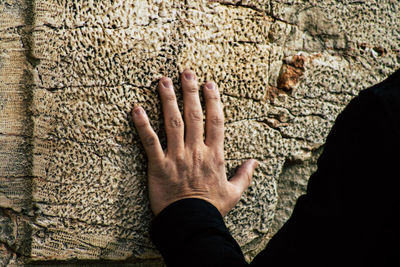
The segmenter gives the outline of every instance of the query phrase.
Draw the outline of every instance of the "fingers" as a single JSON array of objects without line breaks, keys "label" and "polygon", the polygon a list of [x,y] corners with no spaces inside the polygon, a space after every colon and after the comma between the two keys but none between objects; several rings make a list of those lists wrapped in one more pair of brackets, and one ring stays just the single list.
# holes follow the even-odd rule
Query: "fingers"
[{"label": "fingers", "polygon": [[247,189],[250,184],[252,180],[252,177],[257,166],[258,166],[258,162],[256,160],[252,159],[245,162],[245,163],[241,165],[234,176],[228,181],[232,183],[232,184],[236,186],[236,187],[240,193],[240,195]]},{"label": "fingers", "polygon": [[194,72],[190,70],[185,70],[182,74],[181,79],[183,92],[184,106],[185,130],[185,141],[186,145],[191,146],[194,144],[198,144],[203,143],[204,128],[203,123],[203,114],[198,91],[199,91],[199,88],[196,76]]},{"label": "fingers", "polygon": [[[176,101],[176,97],[173,89],[171,79],[163,77],[160,81],[159,86],[159,90],[163,108],[168,144],[168,151],[175,153],[184,149],[185,145],[190,146],[202,143],[204,138],[203,114],[199,94],[199,88],[196,76],[194,72],[190,70],[185,70],[181,76],[181,80],[183,92],[184,104],[184,110],[185,126],[183,126],[182,118]],[[219,93],[214,83],[208,82],[204,88],[204,93],[207,113],[206,122],[206,145],[217,148],[223,148],[224,136],[224,122],[222,106],[220,100]]]},{"label": "fingers", "polygon": [[184,127],[182,117],[177,104],[176,98],[171,79],[163,77],[160,81],[158,87],[163,109],[164,117],[167,139],[168,153],[176,154],[182,152],[184,148]]},{"label": "fingers", "polygon": [[219,92],[214,82],[207,82],[203,89],[205,101],[206,111],[206,145],[210,147],[223,149],[224,137],[224,118],[222,104],[221,104]]},{"label": "fingers", "polygon": [[160,160],[164,158],[164,154],[160,143],[157,135],[152,128],[143,108],[139,107],[135,107],[132,111],[132,115],[135,126],[137,130],[142,143],[146,152],[149,161]]}]

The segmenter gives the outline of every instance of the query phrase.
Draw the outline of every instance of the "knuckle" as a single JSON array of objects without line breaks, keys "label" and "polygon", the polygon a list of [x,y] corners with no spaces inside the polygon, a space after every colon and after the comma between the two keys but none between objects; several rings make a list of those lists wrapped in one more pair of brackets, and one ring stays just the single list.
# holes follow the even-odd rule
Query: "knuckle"
[{"label": "knuckle", "polygon": [[182,172],[186,171],[187,167],[187,161],[186,163],[185,158],[183,154],[184,153],[178,153],[175,157],[176,166],[178,171],[178,172],[182,173]]},{"label": "knuckle", "polygon": [[195,85],[191,85],[187,86],[185,91],[189,93],[197,93],[198,91],[198,87]]},{"label": "knuckle", "polygon": [[172,102],[176,101],[176,96],[173,94],[169,94],[165,95],[165,100],[168,102]]},{"label": "knuckle", "polygon": [[149,125],[148,121],[143,119],[142,120],[136,121],[135,124],[136,127],[139,128],[144,129],[142,128],[147,128]]},{"label": "knuckle", "polygon": [[196,147],[194,147],[193,150],[192,155],[193,165],[196,166],[201,166],[201,165],[203,161],[203,152],[200,148]]},{"label": "knuckle", "polygon": [[157,138],[156,137],[152,135],[149,135],[145,137],[143,141],[143,144],[146,146],[152,146],[156,144],[157,140]]},{"label": "knuckle", "polygon": [[206,94],[205,95],[206,99],[214,101],[219,101],[220,99],[220,95],[218,90],[212,90],[210,93],[210,90],[205,90]]},{"label": "knuckle", "polygon": [[218,102],[220,99],[219,95],[217,94],[212,94],[208,96],[207,97],[208,101],[209,100]]},{"label": "knuckle", "polygon": [[224,125],[224,121],[223,117],[222,117],[218,115],[214,115],[213,117],[212,115],[211,122],[215,127],[222,127]]},{"label": "knuckle", "polygon": [[181,118],[172,117],[174,118],[170,118],[168,123],[171,128],[178,128],[182,127],[183,123]]},{"label": "knuckle", "polygon": [[190,119],[193,121],[198,122],[203,121],[203,113],[199,111],[191,111],[190,114]]},{"label": "knuckle", "polygon": [[215,162],[216,166],[220,167],[225,166],[225,162],[223,158],[219,158],[215,160]]}]

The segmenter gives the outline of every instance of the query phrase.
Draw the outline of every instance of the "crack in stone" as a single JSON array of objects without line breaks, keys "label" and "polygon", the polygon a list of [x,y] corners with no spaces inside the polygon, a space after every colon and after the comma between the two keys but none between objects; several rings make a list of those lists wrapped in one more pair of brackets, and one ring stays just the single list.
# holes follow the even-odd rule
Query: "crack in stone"
[{"label": "crack in stone", "polygon": [[239,7],[246,8],[253,10],[260,13],[265,13],[265,11],[257,8],[256,7],[251,5],[247,5],[243,4],[243,0],[239,0],[237,3],[233,3],[221,2],[221,0],[210,0],[207,2],[212,3],[217,3],[223,6],[229,6],[237,8]]}]

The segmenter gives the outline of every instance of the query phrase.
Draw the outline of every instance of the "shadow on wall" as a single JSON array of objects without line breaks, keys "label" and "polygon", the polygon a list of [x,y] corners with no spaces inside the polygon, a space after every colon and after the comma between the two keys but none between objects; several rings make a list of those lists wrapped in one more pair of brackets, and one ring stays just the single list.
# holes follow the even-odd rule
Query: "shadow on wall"
[{"label": "shadow on wall", "polygon": [[9,27],[4,30],[4,38],[0,44],[0,52],[5,53],[5,57],[0,65],[0,97],[1,103],[0,120],[0,266],[7,266],[22,265],[23,258],[31,256],[32,228],[34,217],[34,210],[32,198],[32,182],[33,146],[32,142],[33,126],[30,108],[32,103],[33,79],[31,70],[39,61],[30,55],[32,43],[31,36],[34,19],[33,8],[33,1],[26,0],[20,1],[15,0],[0,4],[0,11]]}]

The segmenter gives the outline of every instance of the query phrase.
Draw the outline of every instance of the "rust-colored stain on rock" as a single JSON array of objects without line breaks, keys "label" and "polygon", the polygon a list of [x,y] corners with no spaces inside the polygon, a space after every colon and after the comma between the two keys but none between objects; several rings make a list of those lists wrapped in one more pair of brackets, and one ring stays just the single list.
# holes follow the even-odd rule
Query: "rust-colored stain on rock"
[{"label": "rust-colored stain on rock", "polygon": [[282,90],[290,93],[295,88],[298,83],[300,78],[304,73],[305,69],[304,70],[304,66],[306,59],[306,57],[301,55],[295,55],[290,62],[283,64],[282,67],[278,80],[278,82],[277,87]]}]

